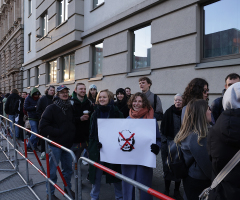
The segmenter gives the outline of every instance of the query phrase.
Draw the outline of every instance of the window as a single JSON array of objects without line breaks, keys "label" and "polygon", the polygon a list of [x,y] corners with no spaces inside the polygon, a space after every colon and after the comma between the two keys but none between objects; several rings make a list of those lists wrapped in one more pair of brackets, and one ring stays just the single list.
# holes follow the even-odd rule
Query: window
[{"label": "window", "polygon": [[32,0],[28,0],[28,11],[29,17],[32,13]]},{"label": "window", "polygon": [[36,67],[36,85],[39,85],[39,78],[40,76],[39,71],[39,67]]},{"label": "window", "polygon": [[27,87],[30,87],[30,69],[28,69],[27,72]]},{"label": "window", "polygon": [[31,50],[31,33],[29,33],[28,36],[28,52],[32,51]]},{"label": "window", "polygon": [[69,55],[63,57],[62,72],[62,81],[65,81],[74,80],[75,76],[75,55],[73,54]]},{"label": "window", "polygon": [[103,52],[103,43],[99,43],[101,44],[94,45],[93,54],[93,77],[102,76],[102,68]]},{"label": "window", "polygon": [[133,70],[138,69],[149,67],[150,67],[151,53],[152,44],[151,43],[151,26],[148,26],[134,31],[133,36],[133,67],[132,65]]},{"label": "window", "polygon": [[223,56],[240,56],[240,13],[239,15],[240,1],[238,0],[222,0],[211,4],[203,6],[203,41],[203,58],[206,59],[211,58],[223,60]]},{"label": "window", "polygon": [[59,1],[59,10],[58,14],[59,12],[58,19],[58,25],[67,20],[68,18],[68,0],[63,0]]},{"label": "window", "polygon": [[93,8],[95,8],[104,2],[104,0],[93,0]]},{"label": "window", "polygon": [[46,36],[48,33],[48,16],[46,12],[42,17],[42,36]]},{"label": "window", "polygon": [[51,62],[49,62],[48,75],[48,82],[51,83],[56,83],[57,79],[56,81],[57,77],[57,60]]}]

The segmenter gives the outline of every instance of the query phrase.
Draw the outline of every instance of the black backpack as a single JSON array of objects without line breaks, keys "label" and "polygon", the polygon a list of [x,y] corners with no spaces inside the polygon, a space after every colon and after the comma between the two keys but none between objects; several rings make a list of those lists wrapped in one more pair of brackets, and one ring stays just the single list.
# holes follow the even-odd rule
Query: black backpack
[{"label": "black backpack", "polygon": [[182,151],[180,145],[176,144],[173,140],[169,141],[168,142],[168,156],[165,162],[167,163],[165,163],[169,168],[170,172],[173,174],[176,179],[182,179],[186,177],[187,177],[188,173],[188,168],[185,163]]}]

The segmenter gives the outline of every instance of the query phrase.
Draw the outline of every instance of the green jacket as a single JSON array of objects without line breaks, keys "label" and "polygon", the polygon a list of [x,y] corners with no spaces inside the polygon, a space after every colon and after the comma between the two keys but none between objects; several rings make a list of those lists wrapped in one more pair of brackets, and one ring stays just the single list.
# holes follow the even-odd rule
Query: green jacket
[{"label": "green jacket", "polygon": [[[90,129],[89,144],[88,148],[89,154],[89,159],[99,163],[100,161],[100,151],[98,147],[99,140],[98,139],[98,135],[97,118],[99,118],[100,112],[100,110],[98,106],[97,106],[94,112],[91,117],[90,124]],[[111,106],[109,113],[110,113],[108,118],[123,118],[123,114],[120,112],[116,106],[111,105],[110,108]],[[89,167],[89,179],[92,184],[96,183],[95,182],[96,172],[96,167],[95,167],[91,165]],[[121,173],[121,165],[117,164],[115,164],[105,163],[104,161],[103,165],[119,173]],[[111,175],[106,173],[106,183],[112,183],[119,182],[122,180],[115,178],[115,177]]]}]

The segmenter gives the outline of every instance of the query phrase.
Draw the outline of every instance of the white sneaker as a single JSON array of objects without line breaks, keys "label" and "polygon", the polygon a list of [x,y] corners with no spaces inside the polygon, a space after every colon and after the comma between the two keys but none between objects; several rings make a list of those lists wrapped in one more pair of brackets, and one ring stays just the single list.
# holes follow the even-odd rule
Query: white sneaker
[{"label": "white sneaker", "polygon": [[84,165],[88,165],[88,162],[87,162],[83,160],[82,161],[83,166]]}]

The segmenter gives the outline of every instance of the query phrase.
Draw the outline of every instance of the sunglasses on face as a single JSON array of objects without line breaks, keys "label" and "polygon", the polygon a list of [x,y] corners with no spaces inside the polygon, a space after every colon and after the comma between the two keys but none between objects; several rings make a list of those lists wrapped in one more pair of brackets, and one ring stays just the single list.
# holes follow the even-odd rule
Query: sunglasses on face
[{"label": "sunglasses on face", "polygon": [[206,89],[202,92],[205,94],[210,91],[208,90],[210,89]]}]

